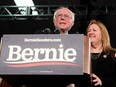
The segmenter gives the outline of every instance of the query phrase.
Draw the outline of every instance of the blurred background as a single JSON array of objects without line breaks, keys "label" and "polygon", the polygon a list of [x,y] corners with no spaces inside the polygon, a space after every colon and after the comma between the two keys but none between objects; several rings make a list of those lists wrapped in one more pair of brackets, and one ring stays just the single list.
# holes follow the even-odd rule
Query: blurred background
[{"label": "blurred background", "polygon": [[106,26],[109,32],[111,40],[111,43],[113,47],[116,47],[115,35],[116,35],[116,28],[115,24],[116,16],[116,1],[114,0],[22,0],[24,1],[18,0],[0,0],[0,37],[2,37],[4,33],[5,34],[41,34],[43,29],[49,28],[52,30],[54,30],[54,26],[52,20],[53,14],[55,10],[56,9],[61,6],[66,6],[73,11],[76,15],[75,24],[71,30],[70,31],[71,34],[78,34],[76,33],[84,34],[88,24],[91,19],[96,19],[102,21]]},{"label": "blurred background", "polygon": [[[56,9],[61,6],[66,6],[76,14],[75,23],[75,24],[71,30],[70,31],[71,34],[85,34],[86,29],[88,24],[91,19],[94,19],[99,20],[105,24],[109,32],[111,41],[111,45],[116,48],[116,38],[115,40],[116,34],[116,0],[21,0],[0,0],[0,38],[5,34],[43,34],[43,29],[44,31],[47,27],[48,28],[52,31],[54,31],[55,28],[53,24],[53,14]],[[20,84],[19,79],[21,76],[18,77],[14,75],[10,75],[6,77],[7,76],[2,75],[3,78],[6,78],[6,80],[9,80],[5,82],[15,83],[15,85]],[[33,75],[31,78],[33,81],[36,76],[33,79]],[[30,79],[30,77],[25,77],[28,79]],[[19,80],[16,82],[17,78]],[[23,87],[27,87],[25,86],[20,86]],[[41,80],[39,76],[38,79],[40,79]],[[30,83],[32,82],[27,82]],[[43,78],[42,76],[41,78]],[[50,79],[49,77],[48,79]],[[62,79],[61,77],[60,79]]]}]

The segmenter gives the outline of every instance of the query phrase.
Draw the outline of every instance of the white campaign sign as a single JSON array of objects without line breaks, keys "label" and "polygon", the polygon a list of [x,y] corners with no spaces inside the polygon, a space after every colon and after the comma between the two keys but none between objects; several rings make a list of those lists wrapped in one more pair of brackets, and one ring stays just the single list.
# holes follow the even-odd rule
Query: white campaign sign
[{"label": "white campaign sign", "polygon": [[39,35],[32,35],[28,34],[30,35],[3,35],[3,37],[0,61],[0,74],[43,74],[64,75],[82,75],[83,73],[83,68],[84,50],[84,36],[83,34],[79,34],[61,35],[51,35],[53,34],[47,35],[43,35],[45,34]]}]

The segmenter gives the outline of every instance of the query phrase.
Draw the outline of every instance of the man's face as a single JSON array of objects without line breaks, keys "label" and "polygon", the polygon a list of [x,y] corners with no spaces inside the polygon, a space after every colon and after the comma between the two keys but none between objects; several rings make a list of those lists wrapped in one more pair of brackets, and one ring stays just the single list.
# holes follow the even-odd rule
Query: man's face
[{"label": "man's face", "polygon": [[74,24],[73,20],[72,22],[72,17],[70,11],[68,9],[64,8],[59,10],[58,11],[56,17],[53,22],[54,22],[54,25],[59,29],[65,30],[68,31]]}]

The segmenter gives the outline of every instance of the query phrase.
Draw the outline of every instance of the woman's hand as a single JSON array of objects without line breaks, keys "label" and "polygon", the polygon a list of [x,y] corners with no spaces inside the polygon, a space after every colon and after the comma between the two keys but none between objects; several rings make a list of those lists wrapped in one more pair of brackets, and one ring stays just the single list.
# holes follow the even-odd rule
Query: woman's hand
[{"label": "woman's hand", "polygon": [[92,79],[93,77],[92,81],[94,84],[94,86],[98,86],[99,84],[101,87],[102,83],[102,82],[100,78],[94,74],[92,74]]}]

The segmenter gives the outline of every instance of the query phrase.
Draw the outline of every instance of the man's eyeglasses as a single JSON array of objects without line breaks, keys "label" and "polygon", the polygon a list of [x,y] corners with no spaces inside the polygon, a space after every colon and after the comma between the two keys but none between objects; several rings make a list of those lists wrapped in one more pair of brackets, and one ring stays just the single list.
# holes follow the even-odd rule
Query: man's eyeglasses
[{"label": "man's eyeglasses", "polygon": [[73,18],[66,14],[59,14],[55,16],[57,17],[55,18],[63,17],[67,19],[69,19]]}]

